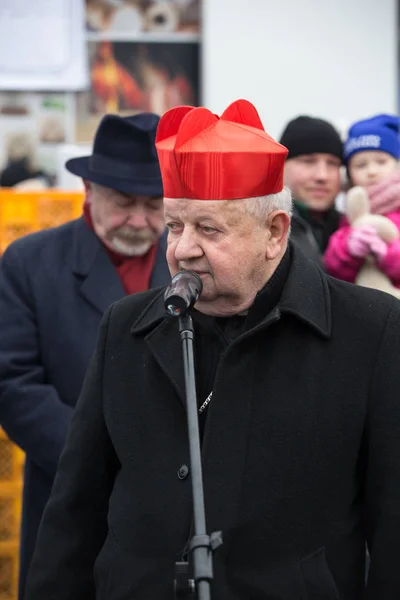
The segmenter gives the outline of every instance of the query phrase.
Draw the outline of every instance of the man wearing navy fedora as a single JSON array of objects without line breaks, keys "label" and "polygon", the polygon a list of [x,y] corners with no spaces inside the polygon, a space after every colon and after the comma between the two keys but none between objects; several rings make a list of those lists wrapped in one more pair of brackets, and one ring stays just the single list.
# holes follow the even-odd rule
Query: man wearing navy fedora
[{"label": "man wearing navy fedora", "polygon": [[92,156],[70,159],[65,166],[68,170],[83,179],[85,190],[83,217],[59,227],[35,233],[17,240],[8,247],[0,261],[0,423],[10,437],[26,454],[21,541],[20,583],[19,598],[23,599],[26,577],[42,515],[49,496],[73,411],[96,340],[98,327],[103,314],[110,304],[126,295],[167,284],[170,278],[165,258],[165,239],[162,201],[163,193],[161,175],[155,147],[155,135],[159,117],[148,112],[128,117],[105,115],[97,130]]}]

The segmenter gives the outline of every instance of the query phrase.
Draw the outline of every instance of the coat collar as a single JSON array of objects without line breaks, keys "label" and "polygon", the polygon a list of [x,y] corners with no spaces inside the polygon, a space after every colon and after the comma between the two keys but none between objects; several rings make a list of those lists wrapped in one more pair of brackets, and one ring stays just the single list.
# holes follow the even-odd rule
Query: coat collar
[{"label": "coat collar", "polygon": [[[76,226],[72,251],[72,268],[74,273],[81,281],[80,292],[92,306],[102,313],[113,303],[126,295],[123,285],[117,272],[100,241],[95,234],[87,225],[83,217],[76,221]],[[166,247],[166,233],[159,241],[155,262],[150,281],[150,287],[158,287],[166,284],[171,280],[165,257]]]},{"label": "coat collar", "polygon": [[282,314],[286,313],[294,316],[312,328],[323,337],[328,338],[331,336],[331,304],[327,276],[313,261],[309,260],[299,248],[293,244],[292,247],[292,261],[288,277],[284,286],[279,304],[279,308]]},{"label": "coat collar", "polygon": [[72,266],[73,272],[81,282],[80,287],[80,292],[93,307],[102,313],[114,302],[122,298],[125,294],[124,288],[116,270],[112,264],[104,248],[93,231],[91,231],[82,217],[77,221],[73,243],[72,254]]},{"label": "coat collar", "polygon": [[150,288],[154,288],[159,287],[165,285],[169,283],[171,278],[168,266],[166,259],[167,239],[167,232],[166,230],[159,240],[156,256],[155,262],[151,276],[150,283]]},{"label": "coat collar", "polygon": [[[298,319],[314,330],[316,334],[328,339],[331,334],[331,320],[330,297],[327,281],[327,276],[297,248],[292,247],[292,258],[288,276],[278,305],[256,328],[267,327],[272,319],[276,320],[285,313]],[[171,317],[166,317],[163,300],[164,292],[164,287],[153,298],[145,308],[134,323],[131,329],[132,335],[144,335],[150,349],[162,369],[173,385],[181,400],[185,405],[185,396],[182,352],[178,319]],[[245,335],[251,335],[250,331]]]},{"label": "coat collar", "polygon": [[[281,314],[291,314],[315,330],[315,332],[326,338],[331,336],[331,312],[330,295],[326,275],[316,264],[309,260],[297,246],[292,245],[291,251],[292,257],[288,276],[283,288],[281,298],[278,304],[278,308]],[[165,312],[163,302],[163,289],[144,310],[132,326],[132,334],[137,334],[148,332],[165,319]]]},{"label": "coat collar", "polygon": [[131,331],[133,335],[145,335],[146,342],[154,356],[158,362],[160,367],[171,382],[175,389],[181,401],[185,406],[185,396],[183,362],[182,347],[179,330],[179,319],[166,315],[163,301],[165,288],[162,288],[145,308],[133,325]]}]

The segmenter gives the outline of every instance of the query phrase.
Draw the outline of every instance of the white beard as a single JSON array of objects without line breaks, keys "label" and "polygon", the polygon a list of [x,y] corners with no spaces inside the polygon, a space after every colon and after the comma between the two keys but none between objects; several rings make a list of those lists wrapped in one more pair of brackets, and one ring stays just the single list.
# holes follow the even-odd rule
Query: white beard
[{"label": "white beard", "polygon": [[120,254],[128,257],[141,256],[145,255],[153,244],[151,241],[135,242],[131,242],[131,243],[123,241],[116,237],[112,239],[111,243],[115,250]]}]

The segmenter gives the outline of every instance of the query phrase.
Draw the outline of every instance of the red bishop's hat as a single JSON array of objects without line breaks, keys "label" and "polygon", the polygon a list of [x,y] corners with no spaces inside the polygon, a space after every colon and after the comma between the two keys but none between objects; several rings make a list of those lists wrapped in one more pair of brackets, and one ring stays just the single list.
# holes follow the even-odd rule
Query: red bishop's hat
[{"label": "red bishop's hat", "polygon": [[203,107],[180,106],[167,111],[160,120],[156,136],[156,144],[161,170],[164,192],[164,197],[209,200],[237,199],[264,196],[282,191],[284,165],[288,150],[266,133],[256,108],[247,100],[236,100],[219,117]]}]

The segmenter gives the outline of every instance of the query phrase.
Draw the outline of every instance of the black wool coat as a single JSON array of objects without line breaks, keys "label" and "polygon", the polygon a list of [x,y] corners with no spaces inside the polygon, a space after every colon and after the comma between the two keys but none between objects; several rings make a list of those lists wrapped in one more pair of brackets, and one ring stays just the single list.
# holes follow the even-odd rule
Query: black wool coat
[{"label": "black wool coat", "polygon": [[[370,546],[371,562],[366,593],[367,600],[398,600],[400,596],[400,377],[398,366],[400,335],[400,304],[395,298],[330,278],[296,248],[279,304],[256,327],[240,336],[221,354],[205,429],[202,451],[208,532],[222,530],[224,542],[214,555],[213,600],[362,600],[364,592],[365,541]],[[181,465],[189,465],[181,344],[176,320],[164,319],[163,290],[153,290],[115,303],[103,319],[96,352],[89,369],[44,518],[28,583],[26,600],[173,600],[173,562],[181,557],[191,529],[191,473],[182,479]]]}]

